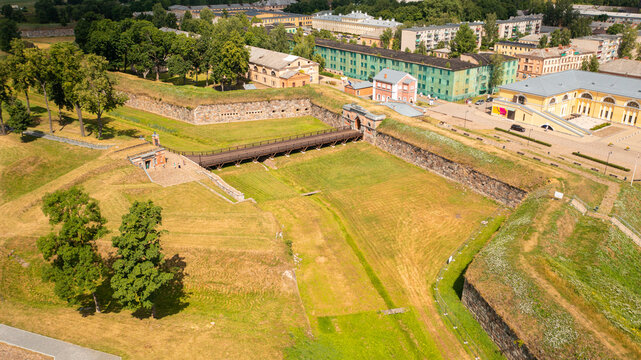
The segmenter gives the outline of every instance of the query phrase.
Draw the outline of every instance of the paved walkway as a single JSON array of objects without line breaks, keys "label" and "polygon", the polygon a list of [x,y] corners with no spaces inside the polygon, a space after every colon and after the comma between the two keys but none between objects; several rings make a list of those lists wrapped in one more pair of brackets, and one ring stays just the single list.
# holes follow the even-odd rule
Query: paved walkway
[{"label": "paved walkway", "polygon": [[82,347],[69,343],[8,326],[0,323],[0,341],[15,346],[53,357],[56,360],[117,360],[121,359],[120,357],[102,352]]},{"label": "paved walkway", "polygon": [[67,138],[44,133],[39,131],[25,130],[24,134],[35,137],[42,138],[54,141],[66,143],[71,145],[83,147],[93,149],[101,150],[108,149],[114,145],[103,145],[93,144],[85,142]]}]

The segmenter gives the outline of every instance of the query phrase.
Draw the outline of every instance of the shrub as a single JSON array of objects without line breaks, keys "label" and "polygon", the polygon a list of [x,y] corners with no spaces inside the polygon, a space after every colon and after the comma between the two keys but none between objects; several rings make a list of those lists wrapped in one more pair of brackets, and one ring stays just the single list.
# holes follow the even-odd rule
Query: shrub
[{"label": "shrub", "polygon": [[573,152],[572,154],[601,164],[606,165],[607,165],[616,169],[618,169],[627,172],[631,170],[627,168],[616,164],[606,162],[606,161],[582,154],[578,152]]},{"label": "shrub", "polygon": [[605,122],[607,123],[602,123],[593,127],[589,130],[594,131],[595,131],[606,127],[611,125],[611,123],[609,123]]}]

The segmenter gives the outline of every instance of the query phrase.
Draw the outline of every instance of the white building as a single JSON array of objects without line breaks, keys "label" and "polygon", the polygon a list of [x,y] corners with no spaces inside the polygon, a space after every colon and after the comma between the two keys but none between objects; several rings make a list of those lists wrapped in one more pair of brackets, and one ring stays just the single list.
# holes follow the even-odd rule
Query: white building
[{"label": "white building", "polygon": [[570,44],[585,50],[590,51],[595,53],[601,64],[615,59],[618,55],[618,50],[620,45],[621,37],[618,35],[601,34],[599,35],[594,35],[572,39]]},{"label": "white building", "polygon": [[[449,42],[454,38],[461,24],[447,24],[443,25],[435,25],[424,27],[415,27],[402,30],[401,47],[402,51],[408,48],[413,51],[417,48],[421,41],[424,42],[428,50],[435,48],[438,43],[444,41],[449,47]],[[498,38],[502,39],[515,37],[518,34],[540,34],[542,25],[542,15],[538,14],[537,15],[521,16],[512,17],[506,20],[497,20],[498,34]],[[485,22],[474,22],[468,24],[475,34],[477,38],[477,46],[480,47],[482,37],[485,36],[483,27]]]},{"label": "white building", "polygon": [[380,36],[385,29],[394,29],[403,24],[394,20],[384,20],[380,18],[377,19],[365,13],[359,11],[344,15],[321,14],[312,17],[312,28],[319,30],[326,30],[337,33],[344,33],[360,35],[369,35]]},{"label": "white building", "polygon": [[[418,47],[421,42],[424,42],[427,50],[435,49],[440,42],[444,42],[449,48],[449,43],[455,36],[461,24],[453,24],[440,25],[435,25],[424,27],[415,27],[401,30],[401,50],[404,50],[408,48],[413,51]],[[480,47],[483,30],[483,22],[468,23],[468,24],[477,37],[477,46]]]},{"label": "white building", "polygon": [[506,20],[497,20],[498,32],[498,37],[502,39],[505,38],[512,38],[519,34],[539,34],[541,30],[543,15],[539,14],[533,15],[511,17]]},{"label": "white building", "polygon": [[585,9],[581,8],[577,9],[575,4],[574,9],[578,11],[581,16],[588,17],[594,17],[602,15],[608,16],[606,22],[611,23],[628,23],[637,24],[641,23],[641,13],[619,12],[597,10],[595,9]]}]

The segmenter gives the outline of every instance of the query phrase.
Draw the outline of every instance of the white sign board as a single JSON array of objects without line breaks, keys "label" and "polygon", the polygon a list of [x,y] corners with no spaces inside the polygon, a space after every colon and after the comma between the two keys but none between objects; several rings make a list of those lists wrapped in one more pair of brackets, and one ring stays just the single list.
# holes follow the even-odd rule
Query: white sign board
[{"label": "white sign board", "polygon": [[560,192],[555,191],[554,196],[555,198],[561,200],[559,199],[563,199],[564,194]]}]

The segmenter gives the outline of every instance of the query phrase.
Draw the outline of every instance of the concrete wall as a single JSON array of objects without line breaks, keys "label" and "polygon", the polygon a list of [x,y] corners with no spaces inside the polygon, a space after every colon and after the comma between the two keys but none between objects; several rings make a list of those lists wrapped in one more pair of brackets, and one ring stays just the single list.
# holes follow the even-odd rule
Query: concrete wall
[{"label": "concrete wall", "polygon": [[232,122],[262,120],[277,118],[284,118],[304,116],[313,116],[333,127],[338,127],[343,125],[340,115],[314,104],[308,99],[296,99],[261,101],[254,102],[201,105],[193,109],[171,104],[146,96],[127,94],[129,98],[126,104],[128,106],[174,119],[198,125]]},{"label": "concrete wall", "polygon": [[22,30],[21,33],[21,37],[24,38],[47,37],[55,37],[74,36],[74,28],[58,28],[58,29]]},{"label": "concrete wall", "polygon": [[516,334],[503,320],[485,300],[472,284],[465,279],[462,295],[462,302],[470,311],[483,328],[497,345],[505,357],[509,360],[533,360],[537,358],[531,354],[526,344],[522,343],[519,339]]},{"label": "concrete wall", "polygon": [[462,165],[436,154],[428,151],[386,134],[378,132],[374,144],[378,147],[387,152],[424,169],[432,171],[444,177],[464,185],[479,193],[505,205],[511,207],[516,207],[527,194],[524,190],[518,188],[481,173],[465,165]]}]

